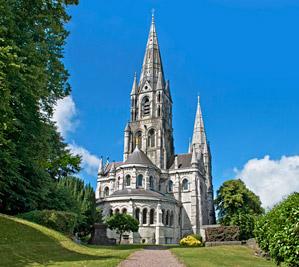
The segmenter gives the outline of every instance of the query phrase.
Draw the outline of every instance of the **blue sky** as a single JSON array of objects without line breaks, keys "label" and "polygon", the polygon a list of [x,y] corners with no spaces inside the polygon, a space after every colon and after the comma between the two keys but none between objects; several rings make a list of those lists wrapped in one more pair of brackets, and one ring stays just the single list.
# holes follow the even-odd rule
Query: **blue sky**
[{"label": "blue sky", "polygon": [[[247,163],[256,158],[259,165],[265,163],[265,156],[270,155],[267,166],[275,164],[279,171],[282,163],[282,156],[289,160],[285,171],[273,176],[273,169],[258,179],[265,179],[269,175],[271,183],[282,180],[292,168],[291,184],[299,189],[299,144],[298,140],[299,130],[299,6],[298,1],[284,0],[250,0],[152,1],[100,1],[82,0],[78,6],[70,8],[72,19],[68,26],[70,32],[65,51],[65,63],[71,75],[73,110],[71,116],[72,124],[65,137],[67,142],[75,146],[83,148],[96,158],[101,155],[109,156],[111,160],[122,161],[123,139],[123,129],[129,117],[129,98],[134,72],[140,73],[151,17],[151,8],[155,9],[156,26],[165,75],[170,81],[173,104],[173,122],[176,154],[187,152],[188,140],[192,133],[197,97],[200,93],[203,114],[208,137],[212,148],[214,186],[216,190],[224,180],[241,175],[247,176],[248,185],[252,179],[248,172]],[[95,185],[96,178],[92,171],[83,170],[81,177]],[[257,187],[257,183],[250,188]]]}]

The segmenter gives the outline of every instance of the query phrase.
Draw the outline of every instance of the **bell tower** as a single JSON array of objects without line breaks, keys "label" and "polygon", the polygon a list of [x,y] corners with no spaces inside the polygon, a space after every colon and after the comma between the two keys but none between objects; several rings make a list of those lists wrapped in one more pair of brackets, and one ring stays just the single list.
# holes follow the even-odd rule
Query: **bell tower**
[{"label": "bell tower", "polygon": [[156,166],[162,169],[168,168],[172,162],[174,157],[172,118],[172,102],[169,85],[169,81],[165,81],[162,63],[155,26],[154,15],[152,15],[152,20],[149,33],[139,82],[137,82],[137,76],[135,73],[130,98],[131,96],[130,120],[126,126],[125,130],[124,147],[124,162],[132,151],[137,146],[147,155]]}]

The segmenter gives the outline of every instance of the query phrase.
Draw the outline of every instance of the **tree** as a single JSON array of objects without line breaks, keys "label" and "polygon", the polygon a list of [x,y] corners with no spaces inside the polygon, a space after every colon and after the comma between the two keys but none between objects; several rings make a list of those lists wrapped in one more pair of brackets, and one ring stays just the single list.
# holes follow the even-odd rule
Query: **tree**
[{"label": "tree", "polygon": [[116,233],[119,234],[119,245],[121,242],[121,240],[124,232],[137,232],[139,227],[139,222],[134,218],[130,215],[117,213],[111,216],[106,219],[106,225],[107,223],[109,229],[114,230],[116,230]]},{"label": "tree", "polygon": [[266,214],[258,219],[255,226],[255,233],[256,239],[261,249],[269,253],[271,257],[275,260],[278,265],[282,263],[291,267],[299,266],[299,193],[293,193],[284,200],[275,206]]},{"label": "tree", "polygon": [[257,216],[263,214],[264,210],[261,206],[261,202],[258,196],[256,195],[245,186],[244,182],[239,179],[237,180],[230,180],[223,183],[219,190],[217,190],[217,195],[215,200],[216,208],[218,212],[219,223],[225,225],[235,225],[239,226],[240,230],[240,239],[247,239],[253,236],[254,223]]},{"label": "tree", "polygon": [[51,201],[48,197],[54,180],[79,172],[80,157],[71,155],[52,120],[53,110],[56,101],[70,94],[70,86],[68,82],[68,73],[63,64],[63,49],[68,33],[64,25],[71,19],[66,11],[69,4],[77,4],[77,0],[50,0],[46,1],[40,0],[33,1],[17,0],[0,0],[0,135],[0,212],[15,214],[19,212],[40,208],[40,204]]}]

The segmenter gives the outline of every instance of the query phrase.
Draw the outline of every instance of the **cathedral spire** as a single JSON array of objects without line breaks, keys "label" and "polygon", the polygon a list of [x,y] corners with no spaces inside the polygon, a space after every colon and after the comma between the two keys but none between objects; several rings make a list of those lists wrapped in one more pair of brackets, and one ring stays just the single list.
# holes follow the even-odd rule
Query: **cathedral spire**
[{"label": "cathedral spire", "polygon": [[102,175],[104,172],[103,160],[102,155],[100,158],[98,172],[99,175]]},{"label": "cathedral spire", "polygon": [[201,151],[203,154],[203,148],[207,142],[206,137],[202,114],[200,104],[200,99],[198,95],[198,100],[196,116],[195,119],[194,128],[192,140],[192,149],[196,148],[197,152]]},{"label": "cathedral spire", "polygon": [[158,42],[155,24],[154,14],[152,12],[152,20],[150,28],[150,30],[147,42],[146,49],[143,62],[142,69],[140,77],[140,83],[141,87],[146,81],[148,81],[150,85],[154,90],[158,79],[159,72],[161,72],[161,77],[164,83],[164,76],[161,57]]},{"label": "cathedral spire", "polygon": [[137,77],[137,75],[135,71],[134,77],[131,93],[131,95],[137,94],[138,92]]}]

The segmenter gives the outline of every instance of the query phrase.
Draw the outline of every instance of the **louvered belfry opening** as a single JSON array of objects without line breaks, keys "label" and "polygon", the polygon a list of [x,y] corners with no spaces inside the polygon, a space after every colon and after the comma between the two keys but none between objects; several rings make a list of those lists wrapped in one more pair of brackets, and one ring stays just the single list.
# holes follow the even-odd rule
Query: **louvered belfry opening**
[{"label": "louvered belfry opening", "polygon": [[150,114],[150,102],[148,97],[144,97],[142,103],[142,110],[143,116],[149,116]]}]

